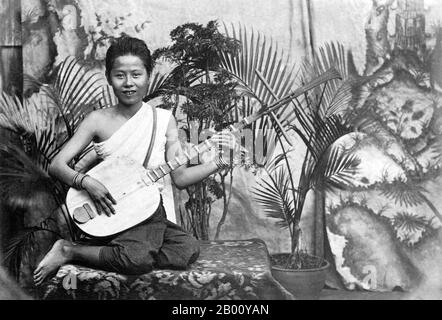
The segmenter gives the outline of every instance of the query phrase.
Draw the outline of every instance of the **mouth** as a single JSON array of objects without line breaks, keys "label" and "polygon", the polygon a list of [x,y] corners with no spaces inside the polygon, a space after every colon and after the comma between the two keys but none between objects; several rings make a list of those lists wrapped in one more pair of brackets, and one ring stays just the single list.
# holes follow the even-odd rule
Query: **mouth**
[{"label": "mouth", "polygon": [[136,91],[134,90],[127,90],[123,91],[123,94],[129,97],[135,95],[136,93]]}]

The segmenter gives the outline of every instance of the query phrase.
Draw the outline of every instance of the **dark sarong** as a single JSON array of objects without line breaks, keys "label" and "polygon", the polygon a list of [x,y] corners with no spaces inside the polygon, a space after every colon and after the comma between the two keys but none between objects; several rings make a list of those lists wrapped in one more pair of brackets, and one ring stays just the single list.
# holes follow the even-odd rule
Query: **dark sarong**
[{"label": "dark sarong", "polygon": [[198,258],[200,249],[198,240],[186,232],[179,226],[167,220],[165,211],[162,202],[156,212],[146,221],[104,242],[98,243],[103,247],[100,252],[100,266],[105,270],[125,274],[141,274],[150,272],[154,269],[185,269]]}]

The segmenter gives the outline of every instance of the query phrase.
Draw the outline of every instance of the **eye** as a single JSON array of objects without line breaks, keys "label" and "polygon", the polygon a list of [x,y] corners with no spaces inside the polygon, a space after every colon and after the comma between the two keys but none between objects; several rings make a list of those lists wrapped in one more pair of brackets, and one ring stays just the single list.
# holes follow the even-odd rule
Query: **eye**
[{"label": "eye", "polygon": [[116,74],[115,73],[115,77],[119,79],[123,79],[124,75],[120,73]]},{"label": "eye", "polygon": [[141,73],[137,73],[133,74],[133,77],[136,78],[141,77]]}]

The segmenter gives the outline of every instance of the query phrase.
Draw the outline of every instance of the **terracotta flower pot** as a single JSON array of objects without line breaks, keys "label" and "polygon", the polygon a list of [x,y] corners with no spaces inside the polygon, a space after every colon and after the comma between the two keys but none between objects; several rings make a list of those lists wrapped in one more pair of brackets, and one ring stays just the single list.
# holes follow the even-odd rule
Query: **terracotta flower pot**
[{"label": "terracotta flower pot", "polygon": [[325,259],[321,267],[309,269],[287,269],[276,266],[272,266],[272,274],[274,278],[296,298],[300,300],[318,300],[320,293],[324,287],[326,278],[326,272],[330,265]]}]

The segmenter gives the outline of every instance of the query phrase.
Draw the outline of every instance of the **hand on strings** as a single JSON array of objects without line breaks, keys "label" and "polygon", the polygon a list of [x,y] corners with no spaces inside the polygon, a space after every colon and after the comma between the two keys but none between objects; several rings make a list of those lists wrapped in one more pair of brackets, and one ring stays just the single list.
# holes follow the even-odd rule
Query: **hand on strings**
[{"label": "hand on strings", "polygon": [[110,217],[111,215],[115,214],[115,210],[113,207],[117,202],[110,193],[108,189],[100,182],[96,179],[88,176],[84,180],[83,185],[84,189],[88,192],[90,196],[93,200],[96,205],[97,210],[99,215],[103,213]]},{"label": "hand on strings", "polygon": [[228,130],[224,130],[220,132],[217,132],[212,136],[211,141],[215,144],[215,148],[212,148],[212,156],[221,156],[224,162],[229,163],[231,167],[242,163],[246,160],[248,152],[241,144],[241,141],[239,135],[237,135]]}]

